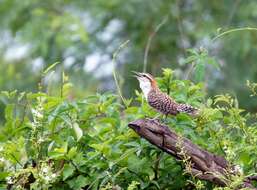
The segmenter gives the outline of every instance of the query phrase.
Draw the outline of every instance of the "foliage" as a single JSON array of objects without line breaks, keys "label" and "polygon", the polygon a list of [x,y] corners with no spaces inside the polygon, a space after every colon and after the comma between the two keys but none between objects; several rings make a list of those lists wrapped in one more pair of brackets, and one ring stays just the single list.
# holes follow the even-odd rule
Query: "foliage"
[{"label": "foliage", "polygon": [[[157,78],[160,88],[180,102],[186,102],[200,108],[202,112],[200,118],[192,118],[184,114],[168,118],[164,121],[174,130],[207,150],[225,157],[234,164],[239,172],[239,176],[231,176],[227,189],[235,189],[246,175],[257,173],[257,141],[256,90],[257,84],[249,81],[256,81],[256,36],[254,31],[245,31],[240,27],[256,25],[256,14],[257,2],[248,0],[240,1],[229,0],[223,3],[215,1],[168,0],[151,1],[147,0],[135,1],[111,0],[107,1],[97,0],[92,1],[50,0],[41,1],[37,0],[2,0],[0,8],[1,15],[0,20],[1,25],[0,34],[2,41],[0,48],[0,90],[3,90],[0,97],[0,180],[1,188],[24,189],[108,189],[185,189],[193,186],[197,189],[212,189],[213,185],[191,177],[186,173],[188,162],[179,162],[161,152],[144,140],[140,138],[126,126],[132,120],[145,117],[154,117],[157,113],[149,107],[139,92],[135,91],[136,97],[129,99],[124,98],[133,96],[136,84],[127,71],[140,70],[143,66],[144,48],[152,35],[147,70],[154,75],[159,75],[165,66],[175,70],[164,69],[161,77]],[[28,45],[28,51],[23,58],[7,60],[5,54],[17,55],[16,49],[9,51],[17,45]],[[112,93],[98,93],[114,87],[111,75],[103,75],[106,67],[111,68],[116,65],[117,71],[112,70],[120,97]],[[93,66],[92,74],[84,73],[83,67],[92,54],[97,54],[100,61]],[[129,46],[124,48],[119,44],[129,39]],[[118,50],[122,50],[119,57],[110,57]],[[38,58],[43,61],[38,69],[35,62]],[[153,36],[154,29],[162,23],[164,17],[165,21]],[[223,95],[210,96],[210,94],[218,94],[222,91]],[[228,32],[226,38],[219,38]],[[249,108],[250,113],[241,108]],[[251,94],[253,98],[249,99],[249,89]],[[230,28],[239,28],[225,32]],[[248,89],[244,87],[246,81]]]},{"label": "foliage", "polygon": [[252,93],[250,96],[256,96],[257,94],[257,83],[251,83],[248,79],[247,81],[247,85],[248,87]]},{"label": "foliage", "polygon": [[[177,161],[170,156],[161,152],[145,140],[140,138],[131,130],[127,126],[128,122],[139,118],[156,116],[156,112],[150,108],[143,98],[142,94],[136,91],[136,97],[133,102],[125,107],[121,105],[118,97],[112,93],[97,94],[80,100],[70,100],[65,92],[62,96],[54,96],[41,91],[34,93],[2,92],[1,99],[5,104],[5,123],[1,126],[0,139],[0,179],[2,188],[23,189],[27,188],[36,189],[122,189],[182,189],[193,185],[198,189],[212,189],[213,185],[190,177],[184,171],[186,163]],[[158,78],[158,82],[162,90],[167,92],[179,102],[186,102],[201,108],[202,112],[200,118],[192,118],[184,114],[180,114],[175,117],[169,117],[164,122],[181,135],[187,137],[197,144],[211,152],[224,156],[232,163],[238,165],[239,175],[231,177],[228,183],[228,188],[233,189],[239,185],[244,176],[256,173],[257,153],[256,147],[257,141],[257,120],[256,115],[248,113],[238,107],[238,101],[228,94],[218,95],[213,98],[206,98],[203,88],[203,83],[194,84],[188,80],[178,80],[174,78],[174,71],[164,68],[162,77]]]}]

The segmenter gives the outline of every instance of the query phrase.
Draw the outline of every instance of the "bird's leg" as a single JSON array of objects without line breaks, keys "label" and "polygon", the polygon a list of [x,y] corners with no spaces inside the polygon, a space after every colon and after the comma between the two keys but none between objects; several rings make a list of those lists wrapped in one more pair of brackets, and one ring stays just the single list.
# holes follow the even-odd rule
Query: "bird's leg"
[{"label": "bird's leg", "polygon": [[158,119],[161,115],[162,114],[159,114],[153,118],[148,119],[152,121],[153,121]]},{"label": "bird's leg", "polygon": [[168,115],[168,114],[163,115],[165,116],[161,115],[158,115],[158,117],[162,116],[159,121],[163,122],[161,123],[166,123]]}]

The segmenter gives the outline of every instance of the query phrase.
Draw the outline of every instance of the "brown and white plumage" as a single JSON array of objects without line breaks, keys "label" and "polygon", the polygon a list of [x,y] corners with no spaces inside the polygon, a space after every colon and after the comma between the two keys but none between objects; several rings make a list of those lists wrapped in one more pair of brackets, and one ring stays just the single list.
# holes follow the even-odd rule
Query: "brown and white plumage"
[{"label": "brown and white plumage", "polygon": [[197,115],[198,111],[198,109],[186,104],[182,104],[178,103],[165,93],[161,92],[161,91],[158,87],[156,82],[153,76],[147,73],[142,73],[134,72],[135,76],[138,80],[140,84],[140,87],[149,105],[158,111],[166,115],[175,115],[179,113],[186,113],[193,116]]}]

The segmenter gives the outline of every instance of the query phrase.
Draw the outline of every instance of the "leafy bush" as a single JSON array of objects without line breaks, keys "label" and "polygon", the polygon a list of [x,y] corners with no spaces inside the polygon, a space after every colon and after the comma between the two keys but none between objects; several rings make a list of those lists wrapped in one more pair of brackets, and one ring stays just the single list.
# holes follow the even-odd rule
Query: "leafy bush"
[{"label": "leafy bush", "polygon": [[[126,108],[121,104],[119,98],[113,93],[98,94],[76,101],[70,100],[64,92],[63,97],[51,96],[43,92],[33,93],[20,93],[15,92],[2,92],[1,99],[5,104],[5,123],[1,126],[0,139],[0,177],[2,189],[69,189],[129,189],[180,189],[195,185],[196,189],[211,189],[215,187],[203,181],[199,181],[184,173],[183,163],[177,161],[170,156],[160,151],[145,140],[140,138],[127,126],[129,122],[139,118],[154,117],[157,113],[151,109],[137,90],[133,104],[127,103]],[[187,137],[197,144],[211,152],[224,156],[232,163],[237,165],[242,175],[232,178],[228,186],[231,190],[240,183],[244,176],[257,172],[257,129],[256,114],[248,113],[239,108],[237,100],[229,95],[219,95],[212,98],[206,98],[202,82],[195,84],[187,80],[178,80],[174,79],[173,71],[169,69],[164,69],[163,76],[157,79],[162,90],[167,92],[179,102],[187,102],[202,109],[200,118],[192,118],[184,114],[180,114],[175,117],[169,117],[164,122],[181,135]]]}]

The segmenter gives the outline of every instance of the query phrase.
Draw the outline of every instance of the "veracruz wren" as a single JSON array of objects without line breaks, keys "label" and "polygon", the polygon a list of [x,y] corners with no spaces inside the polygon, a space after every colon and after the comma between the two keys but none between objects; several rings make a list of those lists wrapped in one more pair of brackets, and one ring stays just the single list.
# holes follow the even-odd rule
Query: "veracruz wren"
[{"label": "veracruz wren", "polygon": [[153,76],[148,73],[145,73],[133,72],[138,80],[140,84],[140,87],[149,105],[155,109],[159,112],[166,115],[176,115],[179,113],[186,113],[192,116],[196,116],[198,113],[198,109],[186,104],[182,104],[178,103],[169,96],[161,91],[158,87],[157,83]]}]

